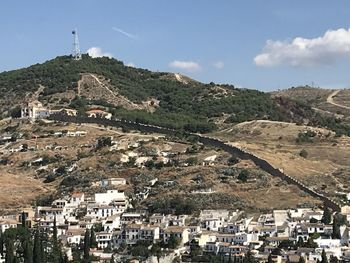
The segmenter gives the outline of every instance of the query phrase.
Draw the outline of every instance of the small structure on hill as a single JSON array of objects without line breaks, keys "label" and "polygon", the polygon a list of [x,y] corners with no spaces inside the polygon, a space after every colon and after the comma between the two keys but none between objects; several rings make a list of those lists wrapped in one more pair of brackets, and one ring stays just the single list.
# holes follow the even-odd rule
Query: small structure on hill
[{"label": "small structure on hill", "polygon": [[92,109],[94,110],[90,110],[86,112],[86,113],[88,117],[97,118],[101,118],[110,119],[112,118],[112,114],[102,110],[98,109]]},{"label": "small structure on hill", "polygon": [[45,118],[50,116],[50,110],[44,107],[41,102],[37,101],[31,101],[33,102],[29,102],[22,105],[21,110],[21,118],[38,119]]}]

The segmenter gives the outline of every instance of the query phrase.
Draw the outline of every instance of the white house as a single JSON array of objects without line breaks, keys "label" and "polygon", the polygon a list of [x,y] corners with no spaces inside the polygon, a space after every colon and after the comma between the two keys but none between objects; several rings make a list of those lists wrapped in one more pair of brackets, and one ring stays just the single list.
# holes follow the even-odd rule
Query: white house
[{"label": "white house", "polygon": [[85,201],[85,197],[84,193],[82,193],[76,192],[78,193],[73,193],[70,200],[69,204],[74,206],[78,206],[83,202]]},{"label": "white house", "polygon": [[68,229],[66,232],[67,243],[72,244],[74,244],[79,245],[83,239],[85,232],[85,230],[83,229]]},{"label": "white house", "polygon": [[0,233],[4,233],[5,231],[6,230],[10,228],[17,228],[17,224],[18,224],[17,220],[11,219],[1,219],[0,222]]},{"label": "white house", "polygon": [[33,101],[22,105],[21,110],[21,118],[37,119],[46,118],[50,116],[50,110],[46,109],[48,108],[43,107],[42,103],[38,101]]},{"label": "white house", "polygon": [[125,201],[126,199],[124,192],[120,192],[117,190],[109,190],[105,193],[95,193],[95,202],[98,204],[103,204],[108,205],[112,203],[114,201]]},{"label": "white house", "polygon": [[105,232],[111,232],[116,229],[120,229],[121,225],[120,216],[120,214],[115,214],[113,215],[108,217],[103,223],[103,227]]},{"label": "white house", "polygon": [[102,249],[106,248],[110,245],[112,241],[113,233],[111,232],[100,232],[96,233],[96,240],[98,248]]}]

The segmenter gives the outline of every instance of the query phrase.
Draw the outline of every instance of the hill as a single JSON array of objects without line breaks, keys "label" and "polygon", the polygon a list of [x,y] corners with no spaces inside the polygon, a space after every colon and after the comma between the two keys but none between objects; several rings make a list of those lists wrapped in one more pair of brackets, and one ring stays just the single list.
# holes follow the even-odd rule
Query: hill
[{"label": "hill", "polygon": [[334,117],[341,120],[343,123],[350,124],[350,105],[349,101],[350,95],[350,89],[340,89],[342,90],[316,88],[308,86],[301,86],[299,87],[293,87],[289,89],[277,91],[272,93],[272,96],[289,98],[295,100],[305,103],[311,106],[313,110],[326,116]]},{"label": "hill", "polygon": [[276,96],[255,90],[238,89],[231,85],[204,84],[178,74],[151,71],[126,66],[119,60],[107,58],[94,58],[84,55],[82,60],[76,61],[67,56],[58,57],[42,64],[38,64],[22,69],[0,73],[0,104],[3,116],[10,115],[17,116],[19,104],[32,98],[38,99],[51,108],[71,107],[78,109],[80,113],[84,113],[90,107],[104,107],[116,117],[190,131],[203,133],[210,132],[229,124],[259,119],[291,122],[316,126],[328,127],[340,134],[350,135],[350,128],[333,116],[325,116],[317,112],[305,103],[281,96]]}]

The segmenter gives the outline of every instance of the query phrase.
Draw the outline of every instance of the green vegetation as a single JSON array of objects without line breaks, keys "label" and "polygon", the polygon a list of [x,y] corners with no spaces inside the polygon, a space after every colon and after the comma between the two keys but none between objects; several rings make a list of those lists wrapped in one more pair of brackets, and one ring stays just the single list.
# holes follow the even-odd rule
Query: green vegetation
[{"label": "green vegetation", "polygon": [[328,225],[329,224],[331,223],[332,217],[331,211],[329,210],[328,206],[324,205],[324,208],[322,220],[323,223]]},{"label": "green vegetation", "polygon": [[299,154],[299,156],[304,157],[302,158],[307,158],[308,156],[308,152],[304,149],[302,149]]},{"label": "green vegetation", "polygon": [[249,178],[249,174],[248,170],[242,170],[239,174],[237,178],[239,180],[242,182],[247,182],[248,178]]},{"label": "green vegetation", "polygon": [[189,198],[184,198],[180,196],[174,196],[166,198],[153,200],[155,201],[149,205],[149,208],[151,212],[161,213],[165,214],[169,214],[173,213],[177,215],[179,215],[184,214],[189,215],[199,210],[199,209],[194,202],[194,201]]},{"label": "green vegetation", "polygon": [[[161,102],[153,113],[142,110],[127,110],[111,105],[104,101],[92,101],[78,97],[69,102],[68,98],[62,98],[59,103],[66,104],[70,103],[70,107],[76,108],[82,115],[88,105],[100,105],[105,107],[117,117],[135,121],[188,131],[205,133],[217,129],[213,119],[227,115],[225,123],[237,123],[250,120],[261,119],[301,123],[308,121],[309,125],[327,127],[333,130],[339,135],[345,134],[350,136],[350,127],[333,117],[325,117],[317,113],[307,104],[280,97],[273,98],[270,94],[261,92],[256,90],[238,89],[230,85],[203,84],[192,80],[187,85],[178,81],[169,73],[153,72],[143,69],[127,67],[120,61],[106,57],[100,58],[92,58],[87,55],[83,55],[83,59],[78,61],[72,60],[70,56],[61,56],[41,64],[36,64],[27,68],[0,73],[0,95],[4,98],[16,98],[17,102],[24,98],[24,94],[36,92],[41,85],[45,89],[40,95],[39,100],[49,100],[51,95],[69,90],[77,91],[77,83],[83,73],[92,73],[110,80],[110,84],[117,89],[119,93],[135,103],[139,103],[153,97]],[[3,111],[12,109],[10,113],[13,116],[18,116],[18,104],[4,106]]]},{"label": "green vegetation", "polygon": [[316,133],[313,131],[307,130],[309,131],[304,132],[300,132],[299,131],[298,136],[296,140],[297,143],[311,143],[313,142],[315,137],[316,137]]}]

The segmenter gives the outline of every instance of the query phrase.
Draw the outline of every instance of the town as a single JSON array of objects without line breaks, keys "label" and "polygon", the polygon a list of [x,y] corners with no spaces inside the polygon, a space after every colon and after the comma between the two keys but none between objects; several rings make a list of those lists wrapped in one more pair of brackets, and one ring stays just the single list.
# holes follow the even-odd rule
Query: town
[{"label": "town", "polygon": [[[201,210],[199,215],[183,214],[152,214],[147,211],[133,211],[132,206],[132,201],[119,187],[126,184],[125,178],[112,178],[99,183],[105,187],[113,186],[114,190],[108,190],[102,193],[96,193],[91,196],[81,192],[76,192],[67,198],[54,200],[51,206],[42,206],[24,209],[21,213],[12,215],[2,216],[0,220],[1,238],[11,228],[28,228],[34,231],[45,231],[50,237],[55,232],[62,246],[62,250],[69,260],[78,260],[83,255],[79,254],[80,248],[88,243],[88,257],[94,262],[139,262],[148,259],[148,262],[164,262],[197,262],[209,257],[214,262],[334,262],[350,260],[350,231],[348,227],[349,214],[336,213],[332,215],[331,211],[327,208],[299,208],[284,210],[275,210],[262,214],[247,216],[245,211],[220,209],[216,210]],[[4,257],[0,262],[5,262]]]},{"label": "town", "polygon": [[0,46],[0,263],[313,263],[350,263],[350,80],[349,76],[350,54],[349,1],[257,1],[185,1],[123,1],[113,0],[35,1],[1,1],[1,33],[4,40]]}]

